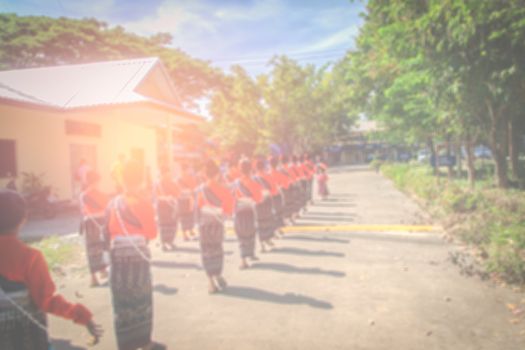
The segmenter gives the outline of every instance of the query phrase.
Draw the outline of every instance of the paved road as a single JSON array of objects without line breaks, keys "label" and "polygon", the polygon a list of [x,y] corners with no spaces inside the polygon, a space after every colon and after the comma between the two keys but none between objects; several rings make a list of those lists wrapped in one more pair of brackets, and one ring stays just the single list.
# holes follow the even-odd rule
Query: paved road
[{"label": "paved road", "polygon": [[[155,314],[154,336],[156,340],[167,345],[169,349],[409,349],[489,349],[524,350],[525,336],[518,334],[525,329],[525,322],[514,325],[509,322],[512,317],[505,305],[509,303],[519,304],[523,296],[478,280],[461,277],[458,269],[446,259],[451,246],[441,241],[439,232],[412,232],[400,230],[399,225],[427,225],[429,221],[416,205],[393,187],[390,182],[365,168],[338,168],[331,173],[331,187],[333,194],[328,200],[316,202],[287,236],[277,242],[278,246],[270,253],[260,255],[261,259],[251,270],[238,271],[238,249],[236,241],[230,236],[225,244],[226,252],[225,275],[231,286],[222,294],[209,296],[196,242],[179,243],[180,249],[174,253],[162,253],[155,246],[153,263]],[[115,349],[108,287],[84,290],[88,278],[74,275],[61,283],[61,292],[90,306],[106,330],[106,336],[96,349]],[[50,325],[57,349],[83,349],[86,341],[83,330],[67,322],[52,317]],[[371,225],[380,225],[375,233],[370,230]]]}]

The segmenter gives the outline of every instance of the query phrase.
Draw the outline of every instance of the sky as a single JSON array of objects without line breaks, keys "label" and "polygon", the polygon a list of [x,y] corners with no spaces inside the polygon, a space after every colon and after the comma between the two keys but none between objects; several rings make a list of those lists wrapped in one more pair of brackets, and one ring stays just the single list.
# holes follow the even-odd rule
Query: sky
[{"label": "sky", "polygon": [[265,72],[268,68],[268,60],[275,55],[285,54],[303,63],[311,63],[319,65],[334,61],[343,56],[346,50],[352,49],[359,27],[363,22],[359,14],[364,11],[364,0],[213,0],[10,0],[0,0],[0,12],[12,12],[22,15],[45,15],[55,17],[63,16],[76,18],[93,17],[106,22],[111,25],[121,25],[129,31],[144,35],[150,35],[160,32],[169,32],[173,37],[172,45],[181,49],[194,57],[211,61],[214,65],[226,69],[233,64],[240,64],[254,75]]}]

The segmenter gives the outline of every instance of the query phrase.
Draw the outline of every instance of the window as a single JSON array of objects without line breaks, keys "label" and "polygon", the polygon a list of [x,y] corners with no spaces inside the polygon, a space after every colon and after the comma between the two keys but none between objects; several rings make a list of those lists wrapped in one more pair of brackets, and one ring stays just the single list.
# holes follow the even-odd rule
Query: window
[{"label": "window", "polygon": [[92,137],[101,137],[101,126],[97,124],[83,122],[70,120],[66,120],[65,123],[66,135],[76,135]]},{"label": "window", "polygon": [[16,144],[14,140],[0,139],[0,178],[3,178],[17,175],[16,158]]}]

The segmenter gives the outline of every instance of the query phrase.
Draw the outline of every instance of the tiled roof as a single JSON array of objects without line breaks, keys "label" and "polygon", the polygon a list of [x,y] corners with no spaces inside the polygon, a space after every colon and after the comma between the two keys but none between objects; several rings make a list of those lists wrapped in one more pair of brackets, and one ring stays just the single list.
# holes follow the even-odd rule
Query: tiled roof
[{"label": "tiled roof", "polygon": [[[48,107],[63,109],[69,109],[140,102],[152,102],[152,99],[134,91],[155,65],[160,62],[158,58],[144,58],[74,65],[68,65],[4,71],[0,71],[0,98]],[[178,109],[177,105],[172,108]]]}]

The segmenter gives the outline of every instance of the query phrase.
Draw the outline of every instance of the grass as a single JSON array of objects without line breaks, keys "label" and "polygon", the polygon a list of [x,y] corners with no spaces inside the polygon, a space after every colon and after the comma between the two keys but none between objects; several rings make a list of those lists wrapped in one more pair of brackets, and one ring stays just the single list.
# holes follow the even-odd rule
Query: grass
[{"label": "grass", "polygon": [[75,241],[57,236],[51,236],[30,244],[32,247],[41,251],[45,257],[50,269],[54,270],[76,262],[82,254],[82,246]]},{"label": "grass", "polygon": [[449,181],[445,178],[438,178],[434,176],[430,167],[413,164],[386,164],[382,165],[381,170],[383,174],[393,180],[397,187],[406,192],[414,195],[425,203],[433,216],[443,223],[447,230],[463,241],[477,247],[486,269],[499,275],[509,282],[521,284],[525,284],[525,192],[517,190],[504,190],[492,187],[488,181],[481,181],[474,190],[470,190],[465,180],[455,180]]}]

